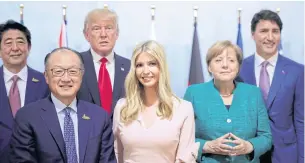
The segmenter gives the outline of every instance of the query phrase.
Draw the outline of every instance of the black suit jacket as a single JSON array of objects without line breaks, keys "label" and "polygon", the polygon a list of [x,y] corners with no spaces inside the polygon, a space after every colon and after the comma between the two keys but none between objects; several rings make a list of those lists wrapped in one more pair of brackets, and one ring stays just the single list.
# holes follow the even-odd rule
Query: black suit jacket
[{"label": "black suit jacket", "polygon": [[[14,123],[14,119],[11,110],[6,90],[4,78],[3,67],[2,65],[0,68],[0,163],[8,163],[7,157],[8,159],[9,142],[12,134],[12,130]],[[24,105],[26,105],[32,102],[34,102],[43,98],[47,97],[49,93],[48,85],[47,85],[43,74],[29,67],[28,68],[28,72],[25,97]]]}]

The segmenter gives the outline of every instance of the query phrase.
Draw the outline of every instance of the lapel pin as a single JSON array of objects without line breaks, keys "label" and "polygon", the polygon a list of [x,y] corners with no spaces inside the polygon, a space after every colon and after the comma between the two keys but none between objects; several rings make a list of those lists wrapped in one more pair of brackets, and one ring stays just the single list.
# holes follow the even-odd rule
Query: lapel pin
[{"label": "lapel pin", "polygon": [[121,67],[121,71],[124,71],[124,69],[125,68]]},{"label": "lapel pin", "polygon": [[283,70],[282,69],[282,74],[286,75],[285,74],[287,73]]},{"label": "lapel pin", "polygon": [[82,119],[86,120],[90,120],[90,117],[85,115],[85,113],[82,117]]},{"label": "lapel pin", "polygon": [[33,77],[32,80],[34,82],[39,82],[39,80]]}]

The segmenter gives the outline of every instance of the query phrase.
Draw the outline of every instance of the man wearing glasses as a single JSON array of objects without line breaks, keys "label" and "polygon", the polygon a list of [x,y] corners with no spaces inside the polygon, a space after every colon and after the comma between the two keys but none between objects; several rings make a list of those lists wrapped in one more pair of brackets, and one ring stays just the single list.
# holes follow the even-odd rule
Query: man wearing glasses
[{"label": "man wearing glasses", "polygon": [[91,163],[116,163],[113,146],[113,139],[111,119],[107,112],[96,105],[77,99],[76,95],[80,88],[84,71],[83,63],[79,53],[68,48],[59,48],[54,50],[45,57],[45,78],[51,92],[50,96],[42,100],[30,104],[21,109],[16,115],[16,123],[11,141],[11,145],[10,162],[37,162],[50,163],[59,162],[76,163],[80,162]]}]

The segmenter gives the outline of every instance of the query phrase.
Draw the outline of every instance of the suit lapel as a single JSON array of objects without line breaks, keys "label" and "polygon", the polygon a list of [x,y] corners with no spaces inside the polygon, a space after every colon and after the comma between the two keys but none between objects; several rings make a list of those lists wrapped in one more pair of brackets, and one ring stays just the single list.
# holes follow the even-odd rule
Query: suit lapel
[{"label": "suit lapel", "polygon": [[36,101],[35,90],[40,87],[37,87],[37,83],[38,85],[40,81],[38,79],[34,74],[31,68],[29,67],[28,66],[28,71],[26,89],[25,100],[24,105],[25,105],[31,102]]},{"label": "suit lapel", "polygon": [[245,69],[244,74],[242,77],[243,77],[244,82],[248,83],[249,84],[256,85],[254,86],[258,85],[256,83],[255,74],[254,59],[254,55],[251,55],[253,56],[249,56],[251,57],[243,63],[243,68]]},{"label": "suit lapel", "polygon": [[[115,103],[113,102],[117,101],[120,96],[122,90],[122,86],[124,86],[124,71],[128,71],[126,67],[122,61],[116,53],[114,53],[115,63],[115,74],[113,90],[112,104],[112,108],[113,108],[115,107]],[[112,109],[112,110],[113,113],[113,109]]]},{"label": "suit lapel", "polygon": [[43,119],[58,147],[62,156],[63,159],[64,157],[64,162],[67,162],[67,160],[65,152],[65,145],[62,132],[60,126],[57,114],[55,108],[55,107],[51,100],[51,99],[50,95],[49,97],[44,99],[41,110],[40,111],[41,118]]},{"label": "suit lapel", "polygon": [[267,104],[267,108],[270,108],[271,105],[277,93],[277,92],[280,88],[282,82],[284,81],[285,75],[287,73],[284,69],[285,65],[285,63],[282,56],[280,55],[278,55],[278,59],[276,65],[274,75],[272,81],[272,82],[268,95]]},{"label": "suit lapel", "polygon": [[91,52],[89,51],[91,50],[87,51],[85,55],[83,55],[84,64],[85,68],[85,80],[87,85],[89,89],[94,102],[96,104],[100,106],[101,106],[100,99],[98,84],[97,80],[96,73],[93,61],[93,58]]},{"label": "suit lapel", "polygon": [[10,107],[9,100],[7,94],[6,88],[5,85],[3,69],[3,66],[1,66],[0,69],[0,103],[0,122],[4,123],[2,124],[11,129],[12,129],[13,125],[14,117],[13,119],[12,113]]},{"label": "suit lapel", "polygon": [[90,128],[92,121],[90,118],[91,115],[89,114],[88,109],[83,102],[79,101],[77,105],[77,109],[78,123],[78,127],[79,145],[79,157],[80,163],[83,163],[84,161],[84,157],[86,152],[88,140],[89,135],[90,131],[91,128]]}]

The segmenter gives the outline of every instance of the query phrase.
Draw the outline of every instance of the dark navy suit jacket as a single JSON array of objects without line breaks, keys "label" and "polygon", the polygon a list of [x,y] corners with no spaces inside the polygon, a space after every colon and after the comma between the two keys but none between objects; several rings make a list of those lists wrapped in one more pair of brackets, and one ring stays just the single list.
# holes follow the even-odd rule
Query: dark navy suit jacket
[{"label": "dark navy suit jacket", "polygon": [[[279,54],[273,78],[268,96],[267,105],[267,110],[269,115],[270,123],[273,139],[273,146],[272,163],[304,163],[304,66],[289,59]],[[256,82],[254,68],[254,55],[244,59],[240,72],[240,75],[243,81],[257,86]]]},{"label": "dark navy suit jacket", "polygon": [[[98,85],[96,74],[94,66],[92,54],[91,54],[90,50],[82,53],[82,58],[84,63],[85,71],[81,88],[78,93],[78,98],[98,105],[101,106],[100,99],[100,97]],[[130,67],[130,60],[114,53],[115,71],[114,81],[112,103],[112,114],[114,108],[116,104],[119,99],[125,97],[125,90],[124,85],[125,79],[129,71]]]},{"label": "dark navy suit jacket", "polygon": [[[0,68],[0,157],[1,163],[5,163],[9,160],[7,160],[8,144],[10,140],[11,137],[14,120],[10,107],[9,101],[6,90],[4,78],[3,67],[2,65]],[[49,93],[48,85],[46,84],[44,76],[42,73],[35,70],[29,67],[28,68],[28,74],[26,87],[25,100],[24,105],[26,105],[32,102],[34,102],[40,99],[47,97]]]},{"label": "dark navy suit jacket", "polygon": [[[67,163],[67,157],[65,151],[65,146],[63,136],[54,104],[49,95],[49,97],[30,104],[22,108],[17,112],[15,120],[16,122],[14,127],[13,134],[11,141],[11,145],[9,158],[11,162],[16,163],[22,162],[41,163]],[[112,123],[110,117],[104,109],[94,104],[80,100],[78,100],[77,103],[78,130],[79,148],[79,163],[116,163],[116,160],[113,147],[114,141],[112,130]]]}]

